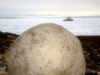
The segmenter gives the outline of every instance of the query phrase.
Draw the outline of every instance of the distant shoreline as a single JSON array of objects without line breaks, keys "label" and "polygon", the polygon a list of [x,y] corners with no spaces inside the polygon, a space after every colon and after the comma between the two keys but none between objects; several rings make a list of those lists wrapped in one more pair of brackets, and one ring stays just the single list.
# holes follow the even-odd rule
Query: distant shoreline
[{"label": "distant shoreline", "polygon": [[[100,35],[74,35],[80,39],[85,39],[83,38],[88,39],[100,39]],[[1,33],[9,34],[18,35],[18,36],[22,34],[18,34],[10,32],[6,32],[0,31],[0,33],[3,32]]]},{"label": "distant shoreline", "polygon": [[42,15],[16,15],[12,16],[0,16],[0,19],[26,19],[30,18],[28,19],[36,17],[39,18],[64,18],[68,17],[77,18],[100,18],[100,16],[54,16]]},{"label": "distant shoreline", "polygon": [[[86,39],[84,40],[90,39],[88,40],[92,39],[90,40],[95,39],[100,39],[100,35],[74,35],[80,39]],[[17,34],[9,32],[6,32],[0,31],[0,33],[8,34],[17,35],[18,36],[22,34]]]}]

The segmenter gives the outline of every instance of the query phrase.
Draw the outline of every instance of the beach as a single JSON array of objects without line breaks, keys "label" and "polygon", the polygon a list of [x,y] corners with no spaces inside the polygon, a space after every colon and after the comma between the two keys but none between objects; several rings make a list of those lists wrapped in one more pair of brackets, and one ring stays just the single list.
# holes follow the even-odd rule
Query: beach
[{"label": "beach", "polygon": [[[100,75],[100,58],[99,60],[100,56],[100,45],[99,47],[100,44],[99,39],[100,41],[100,36],[77,36],[77,37],[81,42],[83,49],[86,62],[86,75]],[[6,75],[7,68],[6,68],[3,67],[7,67],[7,63],[5,59],[6,58],[9,51],[10,46],[12,45],[19,35],[16,34],[0,32],[0,56],[2,56],[2,58],[0,58],[0,63],[1,61],[0,65],[0,69],[5,68],[3,69],[5,70],[2,70],[6,72],[4,72],[5,74]]]},{"label": "beach", "polygon": [[[53,71],[58,73],[53,73],[57,75],[63,75],[67,74],[74,75],[80,75],[81,73],[85,73],[85,75],[100,75],[100,0],[90,0],[92,1],[86,0],[10,0],[1,0],[0,5],[0,75],[8,75],[8,66],[10,69],[13,73],[12,74],[9,70],[9,74],[14,75],[42,75],[48,75],[48,74],[52,75]],[[59,35],[55,36],[56,34],[57,33],[50,35],[44,33],[45,32],[49,33],[47,32],[49,28],[45,29],[46,25],[44,28],[36,29],[34,28],[39,28],[34,26],[37,26],[42,24],[46,24],[48,23],[57,24],[69,32],[70,34],[66,34],[63,32],[57,32],[57,30],[62,31],[63,29],[58,28],[50,26],[54,29],[49,30],[51,31],[53,30],[58,33]],[[77,43],[78,40],[73,38],[74,37],[70,38],[70,35],[71,33],[76,36],[79,40],[81,42]],[[82,68],[84,71],[85,67],[85,66],[83,67],[84,63],[83,61],[85,57],[86,66],[86,72],[82,72]],[[25,36],[23,37],[19,38],[20,42],[16,44],[15,40],[21,35]],[[53,67],[52,62],[49,61],[53,59],[54,61],[54,65]],[[43,32],[44,34],[40,35],[42,32],[42,29],[47,30]],[[81,50],[80,52],[81,46],[82,44],[83,53],[83,55]],[[18,60],[18,70],[16,67],[17,60]],[[44,63],[48,61],[49,65],[49,66]],[[12,56],[9,56],[8,60],[8,64],[7,61],[8,54]],[[25,66],[24,66],[23,62],[20,61],[25,61]],[[46,36],[47,41],[45,40],[45,34],[47,37]],[[44,66],[44,64],[46,68],[42,67],[40,65]],[[10,51],[11,50],[12,50],[11,54],[10,54],[9,53]],[[25,72],[20,71],[23,69]],[[37,70],[40,69],[41,73]],[[30,29],[33,29],[32,33]],[[32,34],[31,38],[30,36],[31,32]],[[42,71],[46,71],[43,74]],[[24,33],[28,33],[24,35],[26,36],[23,35]],[[12,46],[14,43],[14,48]],[[12,66],[12,63],[16,63],[14,64]],[[36,34],[36,37],[33,36]],[[37,45],[38,41],[39,40],[39,45],[38,43]],[[42,55],[44,56],[42,58],[41,54]],[[10,63],[9,63],[11,60],[11,66]],[[34,64],[32,63],[36,63],[36,65]],[[16,59],[15,60],[12,60],[12,59]],[[27,31],[30,30],[30,32]],[[42,41],[46,41],[46,42],[44,42]],[[65,57],[69,56],[68,57],[68,58]],[[22,67],[20,67],[21,64]],[[53,37],[51,36],[54,35]],[[41,40],[42,42],[40,43]],[[25,59],[22,58],[24,57]],[[32,61],[30,60],[33,59]],[[24,69],[23,66],[25,67]],[[12,68],[9,67],[14,67]],[[59,73],[57,72],[60,71]],[[39,64],[39,68],[38,67]]]}]

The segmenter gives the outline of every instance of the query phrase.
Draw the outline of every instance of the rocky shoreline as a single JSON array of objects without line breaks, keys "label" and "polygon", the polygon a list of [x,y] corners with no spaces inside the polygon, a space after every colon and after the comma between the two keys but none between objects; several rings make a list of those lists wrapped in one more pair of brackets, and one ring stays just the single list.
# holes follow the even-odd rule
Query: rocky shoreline
[{"label": "rocky shoreline", "polygon": [[99,39],[100,41],[100,36],[77,36],[81,42],[84,52],[84,54],[86,62],[86,67],[87,67],[86,71],[86,75],[100,75],[100,44]]},{"label": "rocky shoreline", "polygon": [[[86,75],[100,75],[100,45],[99,47],[100,44],[99,39],[100,41],[100,36],[77,36],[79,39],[81,41],[84,52],[84,54],[86,62],[86,67],[87,67],[86,71]],[[7,64],[5,59],[7,56],[7,54],[11,45],[19,35],[14,34],[10,33],[8,33],[0,32],[0,75],[7,75]]]}]

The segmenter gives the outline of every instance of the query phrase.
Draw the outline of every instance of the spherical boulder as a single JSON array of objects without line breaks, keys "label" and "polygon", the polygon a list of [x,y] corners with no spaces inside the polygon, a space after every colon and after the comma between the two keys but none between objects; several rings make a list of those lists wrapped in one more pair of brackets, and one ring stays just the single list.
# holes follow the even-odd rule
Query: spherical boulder
[{"label": "spherical boulder", "polygon": [[50,23],[44,23],[46,24],[41,24],[34,27],[26,31],[16,39],[16,40],[12,46],[9,53],[8,60],[8,69],[9,75],[85,75],[85,60],[83,54],[82,48],[80,42],[73,34],[62,27],[56,24]]}]

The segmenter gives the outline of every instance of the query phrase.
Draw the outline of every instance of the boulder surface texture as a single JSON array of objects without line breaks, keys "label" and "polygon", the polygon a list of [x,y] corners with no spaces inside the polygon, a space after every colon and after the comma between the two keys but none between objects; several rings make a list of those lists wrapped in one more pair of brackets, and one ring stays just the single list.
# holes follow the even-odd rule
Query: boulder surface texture
[{"label": "boulder surface texture", "polygon": [[8,58],[8,69],[9,75],[85,75],[85,60],[83,55],[83,51],[80,42],[73,34],[62,27],[56,24],[50,23],[44,23],[46,24],[41,24],[34,27],[26,31],[20,36],[18,37],[10,49],[9,55]]}]

